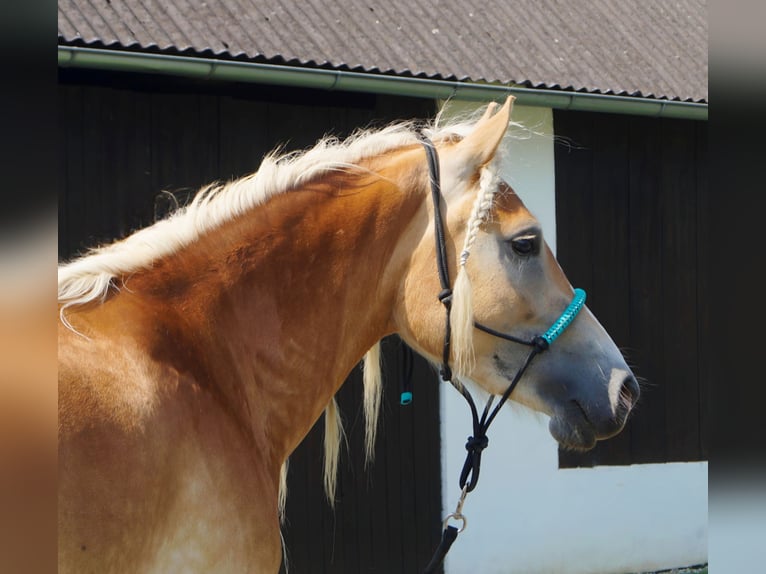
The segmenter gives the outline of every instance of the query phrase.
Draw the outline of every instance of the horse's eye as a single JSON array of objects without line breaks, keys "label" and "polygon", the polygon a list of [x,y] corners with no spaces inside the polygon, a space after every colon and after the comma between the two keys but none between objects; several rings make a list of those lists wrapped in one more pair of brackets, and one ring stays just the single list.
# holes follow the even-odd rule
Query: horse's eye
[{"label": "horse's eye", "polygon": [[528,236],[523,236],[512,239],[510,243],[513,251],[519,255],[526,256],[537,252],[538,248],[537,241],[537,237],[533,235],[526,235]]}]

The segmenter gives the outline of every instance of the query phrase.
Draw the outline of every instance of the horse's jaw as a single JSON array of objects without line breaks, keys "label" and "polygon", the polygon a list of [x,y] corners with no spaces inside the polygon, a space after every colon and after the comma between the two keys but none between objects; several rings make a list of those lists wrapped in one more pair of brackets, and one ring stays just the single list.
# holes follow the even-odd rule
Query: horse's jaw
[{"label": "horse's jaw", "polygon": [[576,403],[572,403],[570,407],[555,413],[550,417],[548,427],[550,433],[563,449],[583,452],[591,449],[596,445],[597,439],[595,431],[582,410]]}]

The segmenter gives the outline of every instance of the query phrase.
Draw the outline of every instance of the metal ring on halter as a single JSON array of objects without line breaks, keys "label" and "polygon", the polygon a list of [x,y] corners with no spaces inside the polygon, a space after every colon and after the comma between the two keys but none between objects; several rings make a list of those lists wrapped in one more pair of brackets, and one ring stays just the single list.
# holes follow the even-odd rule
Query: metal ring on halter
[{"label": "metal ring on halter", "polygon": [[462,513],[462,508],[468,492],[468,486],[464,486],[454,512],[446,516],[443,522],[443,529],[447,528],[450,519],[459,520],[463,522],[462,527],[458,530],[458,534],[464,531],[467,526],[467,518]]},{"label": "metal ring on halter", "polygon": [[467,518],[463,514],[459,513],[452,513],[447,516],[443,522],[443,529],[446,529],[450,520],[453,519],[457,521],[462,521],[462,526],[458,530],[458,534],[463,532],[467,526]]}]

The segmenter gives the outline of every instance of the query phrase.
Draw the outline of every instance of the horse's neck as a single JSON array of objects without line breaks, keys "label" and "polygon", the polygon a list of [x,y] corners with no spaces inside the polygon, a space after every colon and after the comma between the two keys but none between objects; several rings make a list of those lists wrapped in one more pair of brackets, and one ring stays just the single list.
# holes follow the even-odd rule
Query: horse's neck
[{"label": "horse's neck", "polygon": [[[345,378],[370,347],[393,330],[391,311],[406,261],[407,246],[402,245],[405,228],[411,238],[414,217],[423,205],[423,195],[403,193],[394,182],[369,175],[351,189],[346,188],[348,175],[333,174],[302,189],[278,195],[171,258],[158,263],[150,272],[156,294],[183,320],[189,343],[205,356],[200,376],[212,379],[212,386],[233,405],[246,403],[238,415],[256,425],[267,424],[268,443],[275,449],[274,458],[284,458],[302,440]],[[135,293],[142,280],[138,276],[127,284]]]}]

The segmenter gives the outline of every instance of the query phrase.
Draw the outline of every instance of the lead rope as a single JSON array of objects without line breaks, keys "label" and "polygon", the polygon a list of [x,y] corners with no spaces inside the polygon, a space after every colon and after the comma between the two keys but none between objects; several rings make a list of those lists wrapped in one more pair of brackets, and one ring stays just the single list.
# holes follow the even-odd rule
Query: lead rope
[{"label": "lead rope", "polygon": [[[490,411],[495,396],[489,398],[480,417],[473,398],[465,386],[455,381],[449,364],[451,341],[451,325],[450,318],[452,295],[447,262],[445,233],[441,212],[441,193],[439,164],[434,144],[427,138],[421,135],[421,142],[426,152],[429,170],[431,192],[434,209],[434,228],[437,268],[442,289],[438,296],[446,311],[445,332],[440,373],[441,377],[459,391],[469,405],[472,418],[473,435],[468,437],[466,444],[467,455],[459,479],[461,494],[455,510],[444,519],[441,540],[423,574],[432,574],[437,571],[457,537],[467,527],[467,520],[462,510],[467,494],[475,489],[479,479],[482,451],[488,447],[487,430],[535,357],[549,348],[550,344],[562,333],[580,311],[585,301],[585,292],[575,288],[575,297],[563,313],[545,333],[530,340],[521,339],[495,330],[478,323],[474,324],[476,328],[494,336],[533,348],[494,408]],[[450,520],[462,521],[460,529],[449,524]]]}]

